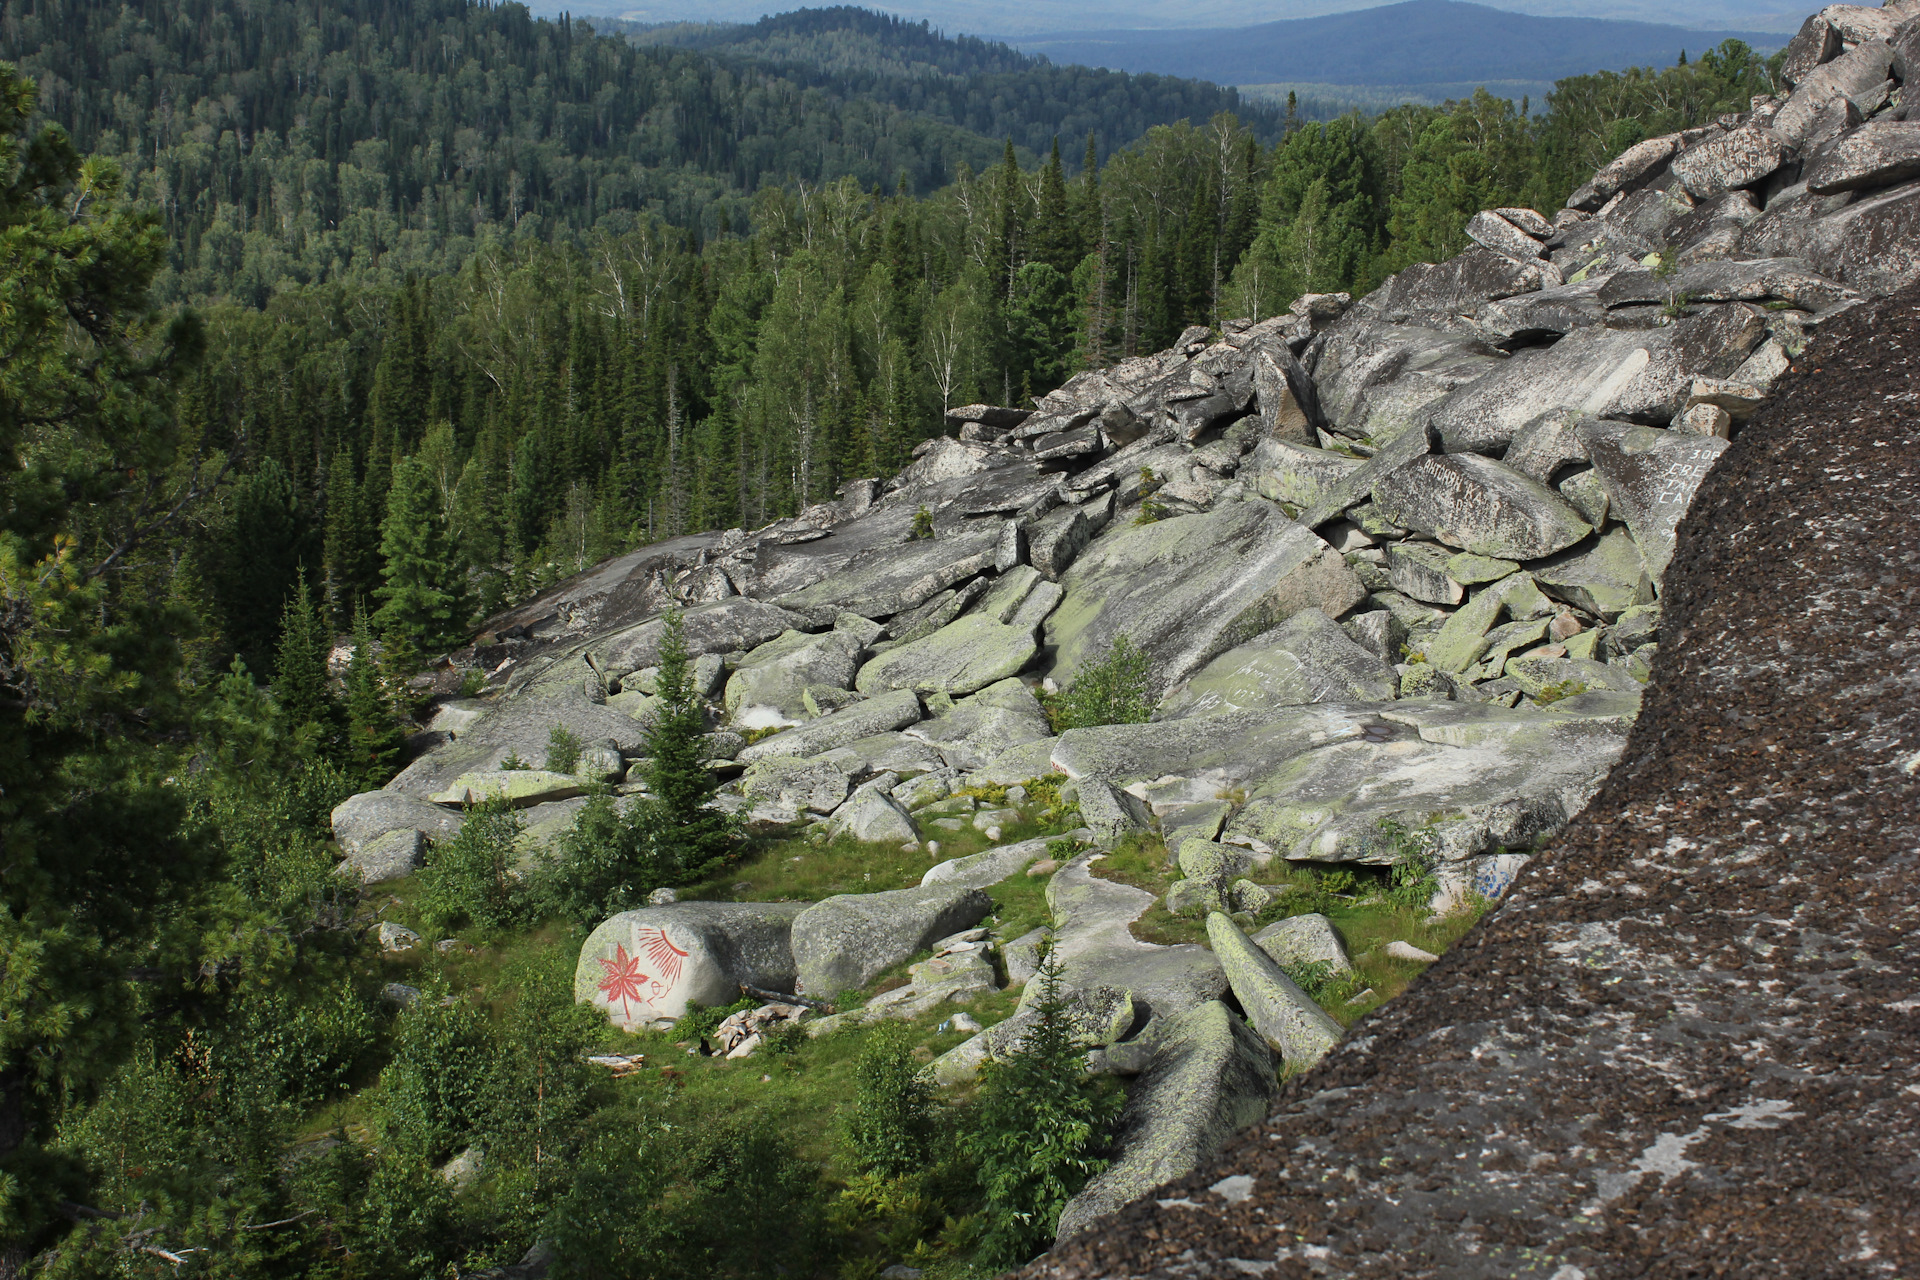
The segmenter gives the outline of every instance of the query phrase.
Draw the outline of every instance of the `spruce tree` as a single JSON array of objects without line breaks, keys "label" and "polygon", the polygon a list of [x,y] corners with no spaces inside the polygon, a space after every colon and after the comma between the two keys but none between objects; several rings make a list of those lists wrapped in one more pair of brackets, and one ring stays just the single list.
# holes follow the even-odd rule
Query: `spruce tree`
[{"label": "spruce tree", "polygon": [[656,683],[658,698],[643,746],[648,759],[643,772],[663,870],[675,870],[682,881],[694,878],[732,853],[737,841],[734,820],[708,805],[718,791],[716,777],[704,766],[704,714],[693,681],[693,664],[685,643],[681,613],[672,610],[665,615]]},{"label": "spruce tree", "polygon": [[1011,1056],[986,1065],[970,1128],[962,1137],[962,1146],[976,1162],[987,1222],[980,1255],[989,1265],[1014,1266],[1032,1256],[1053,1239],[1061,1211],[1088,1179],[1107,1165],[1096,1155],[1120,1109],[1120,1098],[1086,1076],[1085,1051],[1076,1040],[1070,997],[1060,990],[1061,965],[1050,949],[1041,958],[1033,1009],[1037,1017]]},{"label": "spruce tree", "polygon": [[373,578],[374,539],[363,499],[362,488],[355,475],[351,451],[343,447],[335,450],[328,473],[323,550],[326,604],[332,625],[339,628],[350,624],[353,602],[376,585]]},{"label": "spruce tree", "polygon": [[384,603],[373,619],[380,632],[415,657],[452,646],[462,640],[465,615],[462,576],[439,497],[428,470],[418,458],[406,458],[395,470],[382,532],[384,585],[375,593]]},{"label": "spruce tree", "polygon": [[1036,217],[1031,236],[1030,260],[1046,262],[1064,275],[1070,275],[1083,255],[1078,226],[1069,205],[1058,141],[1055,137],[1049,161],[1042,173]]},{"label": "spruce tree", "polygon": [[378,789],[395,773],[403,743],[402,731],[389,706],[378,659],[374,652],[374,635],[363,605],[357,608],[353,631],[353,650],[346,681],[348,732],[346,768],[350,778],[362,790]]},{"label": "spruce tree", "polygon": [[339,727],[339,707],[332,690],[327,663],[331,646],[329,630],[310,596],[303,568],[297,574],[295,588],[283,607],[273,689],[280,717],[289,729],[297,730],[311,726],[324,749],[331,750]]}]

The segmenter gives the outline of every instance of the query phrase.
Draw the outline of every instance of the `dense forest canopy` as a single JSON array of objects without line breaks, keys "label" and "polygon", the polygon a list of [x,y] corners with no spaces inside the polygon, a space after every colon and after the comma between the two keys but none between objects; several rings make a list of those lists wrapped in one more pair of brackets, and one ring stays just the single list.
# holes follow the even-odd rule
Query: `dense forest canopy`
[{"label": "dense forest canopy", "polygon": [[[495,1006],[426,1003],[396,1021],[355,986],[354,954],[372,910],[330,872],[327,808],[395,767],[409,674],[496,609],[616,551],[679,531],[759,524],[900,466],[952,404],[1037,395],[1085,367],[1164,347],[1184,326],[1276,312],[1302,291],[1364,290],[1410,262],[1454,254],[1473,211],[1507,203],[1551,208],[1597,164],[1641,137],[1701,122],[1773,86],[1769,65],[1732,43],[1688,65],[1563,80],[1539,114],[1491,96],[1318,123],[1188,112],[1201,87],[1005,62],[995,50],[849,11],[807,18],[755,52],[641,46],[468,1],[6,0],[0,11],[4,80],[0,406],[0,793],[9,966],[0,1067],[0,1277],[85,1223],[45,1269],[53,1275],[168,1274],[190,1245],[209,1274],[423,1275],[511,1260],[557,1212],[587,1241],[645,1188],[610,1173],[631,1156],[658,1187],[692,1176],[776,1207],[801,1204],[817,1177],[772,1148],[631,1149],[642,1126],[595,1130],[566,980],[535,965],[498,978]],[[464,1143],[485,1144],[497,1170],[482,1197],[455,1202],[434,1169]],[[684,1218],[690,1274],[732,1274],[726,1221]],[[378,1143],[325,1145],[290,1174],[284,1149],[319,1114]],[[357,636],[343,699],[331,692],[326,651],[345,628]],[[498,850],[474,837],[478,883]]]}]

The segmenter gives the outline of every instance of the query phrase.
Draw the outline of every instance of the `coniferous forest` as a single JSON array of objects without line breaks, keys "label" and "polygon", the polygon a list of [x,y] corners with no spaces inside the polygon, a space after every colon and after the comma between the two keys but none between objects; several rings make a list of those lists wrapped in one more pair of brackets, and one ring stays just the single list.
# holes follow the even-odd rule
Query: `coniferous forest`
[{"label": "coniferous forest", "polygon": [[[763,524],[904,463],[952,405],[1025,402],[1085,368],[1165,347],[1185,326],[1277,312],[1301,292],[1366,291],[1402,266],[1459,252],[1466,218],[1494,205],[1554,207],[1600,163],[1637,139],[1700,123],[1773,89],[1773,69],[1734,41],[1686,64],[1563,80],[1544,104],[1492,97],[1311,122],[1194,82],[1068,68],[846,8],[766,20],[745,41],[649,41],[470,0],[4,0],[0,10],[0,380],[0,689],[0,1275],[449,1276],[515,1261],[536,1238],[560,1241],[566,1275],[765,1275],[776,1265],[735,1229],[738,1204],[793,1228],[780,1264],[794,1274],[858,1274],[892,1230],[986,1273],[1032,1243],[974,1214],[966,1141],[938,1146],[899,1045],[875,1043],[843,1083],[896,1118],[853,1137],[859,1205],[824,1200],[822,1169],[752,1125],[661,1143],[682,1113],[613,1114],[579,1056],[599,1033],[575,1013],[570,976],[529,948],[471,960],[492,1002],[429,998],[395,1017],[354,967],[383,905],[332,877],[327,811],[398,767],[411,670],[468,639],[484,618],[611,554],[681,532]],[[615,901],[551,886],[538,904],[507,907],[485,823],[470,822],[447,924],[561,934]],[[904,1208],[877,1178],[901,1158],[939,1167]],[[456,1197],[446,1161],[484,1148],[480,1190]],[[1024,1118],[1010,1093],[979,1104],[1011,1128]],[[326,663],[341,635],[358,640],[343,681]]]}]

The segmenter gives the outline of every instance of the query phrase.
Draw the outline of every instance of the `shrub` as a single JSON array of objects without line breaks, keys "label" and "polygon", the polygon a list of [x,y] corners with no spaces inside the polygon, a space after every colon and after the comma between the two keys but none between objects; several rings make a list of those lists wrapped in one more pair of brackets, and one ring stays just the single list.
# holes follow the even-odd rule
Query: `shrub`
[{"label": "shrub", "polygon": [[926,1166],[937,1135],[931,1082],[912,1054],[912,1038],[906,1026],[888,1021],[869,1033],[855,1068],[855,1093],[844,1136],[855,1164],[862,1172],[896,1178]]},{"label": "shrub", "polygon": [[570,774],[577,768],[582,750],[580,738],[564,725],[555,725],[550,729],[545,768],[552,772]]},{"label": "shrub", "polygon": [[496,794],[469,808],[462,829],[454,838],[434,847],[420,875],[419,910],[436,927],[456,927],[464,922],[490,929],[513,924],[522,914],[524,892],[514,869],[514,844],[524,824],[505,798]]},{"label": "shrub", "polygon": [[572,826],[559,837],[556,852],[543,856],[531,879],[530,893],[543,912],[592,926],[612,914],[646,905],[651,890],[680,881],[661,863],[662,844],[654,835],[655,810],[644,803],[630,804],[623,810],[604,788],[591,795]]},{"label": "shrub", "polygon": [[445,1000],[430,990],[398,1015],[393,1029],[392,1058],[380,1076],[383,1108],[379,1123],[386,1146],[436,1164],[469,1143],[484,1116],[484,1082],[494,1051],[485,1016],[467,1000]]},{"label": "shrub", "polygon": [[815,1275],[822,1205],[818,1178],[774,1127],[723,1120],[692,1127],[634,1123],[634,1116],[622,1116],[583,1151],[572,1186],[557,1203],[543,1230],[555,1249],[554,1280],[624,1280],[638,1275],[660,1280],[754,1280],[778,1274]]},{"label": "shrub", "polygon": [[935,535],[932,512],[926,505],[922,504],[916,511],[913,518],[910,534],[912,540],[931,540]]},{"label": "shrub", "polygon": [[986,1218],[980,1257],[990,1266],[1009,1266],[1027,1260],[1052,1239],[1063,1207],[1107,1162],[1095,1154],[1104,1144],[1120,1106],[1120,1097],[1086,1077],[1083,1052],[1075,1044],[1068,1016],[1069,1002],[1059,989],[1059,961],[1049,952],[1043,955],[1038,973],[1037,1019],[1012,1055],[983,1069],[983,1082],[962,1147],[976,1163]]},{"label": "shrub", "polygon": [[1104,656],[1080,669],[1066,689],[1046,699],[1046,708],[1055,731],[1122,723],[1145,723],[1153,713],[1148,688],[1149,656],[1124,635],[1117,638]]}]

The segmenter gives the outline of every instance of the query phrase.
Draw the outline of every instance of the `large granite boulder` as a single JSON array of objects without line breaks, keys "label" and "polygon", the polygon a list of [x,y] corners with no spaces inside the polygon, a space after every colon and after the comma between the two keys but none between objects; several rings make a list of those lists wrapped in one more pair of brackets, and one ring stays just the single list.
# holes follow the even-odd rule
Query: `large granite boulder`
[{"label": "large granite boulder", "polygon": [[1158,712],[1164,718],[1259,710],[1324,701],[1349,702],[1391,700],[1398,680],[1392,666],[1354,641],[1340,626],[1317,608],[1307,608],[1258,638],[1229,650],[1167,693]]},{"label": "large granite boulder", "polygon": [[1393,864],[1406,854],[1395,828],[1422,831],[1440,856],[1451,861],[1531,844],[1563,827],[1591,794],[1621,751],[1630,721],[1621,706],[1603,700],[1630,694],[1590,694],[1544,709],[1479,704],[1406,702],[1381,707],[1360,735],[1299,752],[1281,762],[1249,788],[1248,801],[1227,824],[1228,836],[1253,839],[1293,860]]},{"label": "large granite boulder", "polygon": [[1251,935],[1252,942],[1283,967],[1302,967],[1324,965],[1331,974],[1349,974],[1354,969],[1341,936],[1326,916],[1318,913],[1307,913],[1274,922]]},{"label": "large granite boulder", "polygon": [[1367,593],[1337,553],[1270,503],[1251,499],[1212,511],[1111,531],[1091,545],[1063,580],[1065,597],[1043,626],[1043,638],[1054,654],[1050,675],[1064,685],[1082,665],[1101,660],[1123,634],[1148,655],[1150,694],[1156,697],[1226,650],[1257,635],[1304,608],[1316,607],[1335,617],[1357,606]]},{"label": "large granite boulder", "polygon": [[883,652],[860,668],[854,684],[862,693],[879,694],[889,689],[962,696],[1018,674],[1038,653],[1034,630],[1002,623],[985,614],[971,614],[952,622],[926,637]]},{"label": "large granite boulder", "polygon": [[602,1010],[623,1030],[637,1030],[656,1020],[678,1018],[692,1005],[719,1006],[739,998],[742,983],[777,992],[792,991],[796,970],[788,933],[803,904],[687,902],[623,912],[600,924],[583,944],[574,981],[574,999]]},{"label": "large granite boulder", "polygon": [[1628,525],[1649,574],[1657,580],[1663,575],[1673,554],[1676,529],[1703,479],[1730,444],[1725,440],[1595,420],[1581,422],[1577,431],[1607,492],[1610,511]]},{"label": "large granite boulder", "polygon": [[727,683],[723,702],[730,723],[742,729],[757,729],[789,725],[810,717],[805,693],[813,686],[842,690],[851,688],[862,646],[859,637],[838,629],[816,634],[791,629],[750,651]]},{"label": "large granite boulder", "polygon": [[1298,510],[1310,509],[1319,504],[1341,481],[1363,465],[1363,460],[1333,451],[1279,439],[1261,440],[1243,462],[1238,473],[1239,479],[1262,496]]},{"label": "large granite boulder", "polygon": [[1588,535],[1592,528],[1564,498],[1538,481],[1475,453],[1422,456],[1381,478],[1373,487],[1373,501],[1388,520],[1475,554],[1517,561],[1532,560],[1565,549]]},{"label": "large granite boulder", "polygon": [[377,790],[356,794],[341,802],[330,813],[331,830],[342,851],[350,857],[394,831],[412,831],[435,843],[457,834],[464,822],[463,813],[430,802],[419,796],[388,790]]},{"label": "large granite boulder", "polygon": [[[1170,1018],[1217,998],[1226,990],[1226,979],[1213,952],[1195,945],[1162,946],[1138,941],[1129,925],[1157,902],[1150,892],[1093,875],[1093,865],[1105,854],[1095,851],[1081,854],[1062,866],[1048,881],[1046,894],[1054,925],[1054,955],[1061,964],[1061,988],[1067,992],[1106,987],[1123,990],[1154,1019]],[[1031,983],[1022,997],[1023,1008],[1030,1003],[1036,989]]]},{"label": "large granite boulder", "polygon": [[1016,679],[1006,679],[955,702],[951,711],[910,727],[908,734],[927,743],[954,769],[968,771],[981,768],[1013,748],[1052,736],[1046,713],[1030,689]]},{"label": "large granite boulder", "polygon": [[885,970],[903,963],[938,939],[972,927],[994,910],[992,900],[981,890],[956,882],[867,894],[838,895],[804,908],[792,921],[791,946],[801,993],[830,1000],[841,992],[866,985]]},{"label": "large granite boulder", "polygon": [[814,756],[878,735],[905,728],[923,718],[919,698],[911,690],[899,690],[872,697],[833,713],[782,731],[743,748],[736,757],[744,763],[776,756]]},{"label": "large granite boulder", "polygon": [[[690,656],[751,650],[789,630],[809,626],[804,616],[759,600],[737,597],[685,609],[681,615],[682,636]],[[665,633],[665,618],[654,617],[595,641],[590,648],[607,672],[617,675],[658,665],[659,647]]]}]

